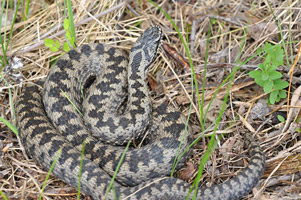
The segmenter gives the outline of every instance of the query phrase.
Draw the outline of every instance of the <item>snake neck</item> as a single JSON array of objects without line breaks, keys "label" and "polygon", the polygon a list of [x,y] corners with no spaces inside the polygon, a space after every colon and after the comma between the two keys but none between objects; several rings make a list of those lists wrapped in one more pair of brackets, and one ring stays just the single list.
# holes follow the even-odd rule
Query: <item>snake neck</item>
[{"label": "snake neck", "polygon": [[[152,107],[151,100],[149,96],[148,87],[146,81],[146,74],[145,70],[134,71],[132,70],[128,70],[128,98],[126,107],[124,115],[126,119],[131,119],[130,122],[131,123],[135,126],[134,131],[137,136],[144,133],[146,129],[149,124],[152,112]],[[119,122],[123,123],[122,121]]]}]

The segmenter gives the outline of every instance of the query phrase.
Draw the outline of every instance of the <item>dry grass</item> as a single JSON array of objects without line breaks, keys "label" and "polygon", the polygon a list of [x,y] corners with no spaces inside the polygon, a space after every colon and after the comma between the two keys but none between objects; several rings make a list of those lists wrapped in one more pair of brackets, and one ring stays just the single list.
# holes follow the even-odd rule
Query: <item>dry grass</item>
[{"label": "dry grass", "polygon": [[[277,118],[271,114],[260,120],[249,120],[248,115],[250,110],[256,104],[257,100],[266,98],[262,90],[247,76],[246,70],[253,70],[256,65],[262,61],[260,57],[255,57],[237,73],[231,92],[227,110],[219,127],[218,133],[223,133],[225,137],[206,166],[202,181],[204,186],[222,182],[237,173],[237,165],[243,166],[244,161],[241,157],[241,143],[242,139],[237,136],[240,131],[255,131],[267,157],[267,164],[265,173],[258,186],[244,199],[253,199],[255,194],[260,199],[301,199],[301,147],[300,134],[296,130],[301,125],[291,122],[287,131],[282,131],[283,124],[279,122],[265,119]],[[204,69],[206,41],[206,35],[210,19],[216,18],[210,39],[207,78],[205,94],[207,104],[217,87],[233,69],[235,60],[239,53],[239,46],[246,40],[242,48],[241,62],[256,53],[256,49],[263,46],[264,42],[279,43],[280,33],[266,1],[246,1],[230,0],[224,1],[210,0],[198,2],[192,1],[188,3],[174,3],[167,1],[158,2],[176,23],[184,37],[188,38],[193,61],[199,83],[202,83],[202,76]],[[116,1],[73,0],[74,16],[76,27],[77,45],[93,42],[102,42],[114,45],[128,51],[135,40],[145,28],[152,24],[160,25],[163,29],[166,37],[163,41],[174,48],[187,59],[183,45],[171,24],[152,4],[146,2],[146,9],[142,8],[137,1],[126,6]],[[47,74],[52,62],[59,57],[61,52],[55,54],[43,45],[43,38],[54,38],[62,44],[65,40],[61,25],[64,19],[62,2],[49,4],[43,1],[33,0],[30,7],[30,15],[27,21],[22,21],[20,10],[18,20],[14,27],[13,36],[7,55],[11,58],[15,56],[21,59],[24,66],[16,71],[7,65],[2,74],[10,84],[14,103],[20,92],[20,85],[25,86],[27,82],[43,79]],[[40,167],[25,155],[24,150],[17,138],[5,125],[1,124],[0,135],[0,188],[9,199],[36,199],[47,173],[42,171]],[[180,109],[184,115],[188,116],[189,101],[191,90],[190,69],[177,64],[162,49],[150,73],[151,86],[155,96],[165,96],[167,101]],[[289,81],[287,73],[297,54],[301,39],[301,5],[299,0],[283,1],[276,0],[271,3],[272,8],[279,21],[288,53],[290,64],[286,64],[280,70]],[[48,181],[44,195],[46,199],[75,199],[76,190],[52,177]],[[12,107],[9,103],[8,88],[2,80],[0,87],[1,116],[14,123]],[[193,131],[196,136],[201,133],[200,118],[195,97],[190,123]],[[219,93],[205,123],[207,127],[215,118],[224,96],[226,86]],[[197,163],[209,139],[205,137],[195,148],[195,154],[191,162]],[[291,88],[292,93],[300,86],[300,60],[296,66]],[[269,107],[271,111],[285,111],[286,99],[275,105]],[[1,29],[2,35],[11,28],[9,24]],[[103,12],[103,17],[94,17],[99,13]],[[296,108],[300,116],[300,104]],[[291,116],[293,122],[298,113]],[[292,42],[291,49],[289,44],[290,38]],[[139,28],[135,25],[141,22]],[[22,79],[17,75],[22,73]],[[244,30],[249,31],[245,36]]]}]

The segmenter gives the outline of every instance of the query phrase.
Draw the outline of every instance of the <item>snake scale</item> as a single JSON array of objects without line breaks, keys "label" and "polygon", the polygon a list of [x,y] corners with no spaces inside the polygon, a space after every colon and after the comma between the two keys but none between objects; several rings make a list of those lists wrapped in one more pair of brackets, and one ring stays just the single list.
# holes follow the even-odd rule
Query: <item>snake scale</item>
[{"label": "snake scale", "polygon": [[[129,61],[123,51],[105,44],[96,44],[84,45],[73,50],[62,56],[51,69],[45,81],[33,83],[24,88],[16,103],[17,123],[21,141],[29,155],[48,171],[56,156],[61,152],[51,173],[76,188],[79,180],[80,166],[82,160],[81,180],[81,192],[91,195],[93,199],[185,199],[190,190],[191,185],[182,180],[169,176],[175,159],[176,155],[183,155],[179,161],[177,169],[183,166],[183,162],[190,156],[190,151],[184,151],[193,140],[189,129],[185,130],[185,120],[180,112],[165,104],[152,104],[145,79],[149,67],[155,58],[162,36],[162,30],[157,26],[152,26],[143,33],[134,44],[129,55]],[[223,183],[203,188],[198,188],[196,199],[238,199],[245,195],[257,184],[264,170],[264,156],[259,146],[250,135],[246,134],[245,145],[249,149],[250,159],[247,167],[237,176]],[[113,188],[106,194],[110,182],[123,153],[126,142],[134,138],[144,144],[139,148],[130,147],[123,158],[121,166],[114,181]],[[81,159],[81,152],[85,141],[84,155]]]}]

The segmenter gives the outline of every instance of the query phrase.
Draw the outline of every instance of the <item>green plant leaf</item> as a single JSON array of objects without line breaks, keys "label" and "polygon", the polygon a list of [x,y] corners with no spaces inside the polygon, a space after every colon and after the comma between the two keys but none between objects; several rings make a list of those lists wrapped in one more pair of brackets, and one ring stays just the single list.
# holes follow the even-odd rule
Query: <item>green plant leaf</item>
[{"label": "green plant leaf", "polygon": [[272,55],[270,54],[274,54],[273,50],[274,48],[270,43],[266,42],[264,48],[264,50],[266,53]]},{"label": "green plant leaf", "polygon": [[264,81],[267,81],[269,79],[269,75],[265,73],[262,73],[262,77],[260,78]]},{"label": "green plant leaf", "polygon": [[279,115],[277,115],[278,120],[281,122],[285,122],[285,120],[283,116]]},{"label": "green plant leaf", "polygon": [[[264,50],[267,54],[266,59],[268,59],[268,62],[273,64],[274,65],[278,66],[283,65],[284,52],[279,44],[273,46],[273,45],[269,43],[265,43]],[[270,57],[271,59],[268,58]]]},{"label": "green plant leaf", "polygon": [[249,76],[255,79],[256,78],[261,77],[262,76],[262,72],[258,70],[253,71],[249,72]]},{"label": "green plant leaf", "polygon": [[50,47],[49,48],[53,46],[54,42],[52,39],[47,38],[44,40],[44,44],[46,47]]},{"label": "green plant leaf", "polygon": [[262,54],[263,52],[264,51],[260,48],[259,48],[256,50],[258,55]]},{"label": "green plant leaf", "polygon": [[269,69],[267,70],[268,72],[269,73],[273,71],[277,71],[276,70],[278,66],[279,65],[276,65],[272,63],[273,64],[269,65]]},{"label": "green plant leaf", "polygon": [[274,80],[278,79],[282,77],[282,74],[279,72],[275,71],[271,71],[268,75],[270,79],[270,80]]},{"label": "green plant leaf", "polygon": [[280,45],[278,44],[274,46],[273,52],[274,54],[272,56],[273,64],[276,64],[278,66],[283,65],[284,53]]},{"label": "green plant leaf", "polygon": [[287,95],[286,91],[282,90],[280,90],[278,96],[281,98],[286,98],[287,96]]},{"label": "green plant leaf", "polygon": [[264,84],[263,89],[264,87],[264,92],[266,93],[270,93],[272,91],[273,87],[273,82],[269,80],[267,81],[265,81]]},{"label": "green plant leaf", "polygon": [[71,49],[70,48],[67,42],[64,42],[63,49],[66,53],[67,52]]},{"label": "green plant leaf", "polygon": [[211,21],[212,24],[214,24],[218,21],[214,18],[212,18]]},{"label": "green plant leaf", "polygon": [[278,55],[278,57],[277,55],[273,61],[273,64],[278,65],[276,66],[280,66],[283,65],[283,61],[284,55]]},{"label": "green plant leaf", "polygon": [[53,46],[51,46],[50,49],[52,52],[57,52],[59,49],[57,47]]},{"label": "green plant leaf", "polygon": [[271,92],[269,99],[270,103],[273,104],[275,103],[278,95],[278,90],[275,90]]},{"label": "green plant leaf", "polygon": [[64,21],[63,28],[67,31],[69,28],[69,20],[65,18]]},{"label": "green plant leaf", "polygon": [[69,31],[67,31],[66,34],[66,38],[70,41],[72,37]]},{"label": "green plant leaf", "polygon": [[60,45],[58,40],[57,39],[54,43],[54,45],[58,50],[60,46]]},{"label": "green plant leaf", "polygon": [[71,41],[69,41],[72,46],[72,47],[76,47],[74,46],[75,40],[73,36],[70,40]]},{"label": "green plant leaf", "polygon": [[263,63],[259,63],[261,64],[258,64],[258,68],[262,70],[266,69],[265,68]]},{"label": "green plant leaf", "polygon": [[264,87],[265,81],[264,81],[260,78],[261,79],[257,78],[259,79],[255,79],[255,81],[259,86]]},{"label": "green plant leaf", "polygon": [[267,54],[266,57],[265,61],[264,62],[265,69],[268,69],[271,63],[272,58],[271,55]]},{"label": "green plant leaf", "polygon": [[259,70],[257,70],[255,71],[249,72],[249,76],[255,79],[255,82],[262,87],[264,86],[264,82],[266,81],[262,80],[262,78],[263,72]]},{"label": "green plant leaf", "polygon": [[289,83],[287,81],[283,81],[280,79],[276,79],[278,80],[274,80],[274,88],[277,90],[281,90],[289,86]]}]

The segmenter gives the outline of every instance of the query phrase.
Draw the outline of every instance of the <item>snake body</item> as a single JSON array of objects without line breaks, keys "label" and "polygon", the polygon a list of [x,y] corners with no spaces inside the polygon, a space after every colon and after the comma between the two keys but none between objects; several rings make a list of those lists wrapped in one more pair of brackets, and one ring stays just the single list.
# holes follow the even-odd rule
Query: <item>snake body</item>
[{"label": "snake body", "polygon": [[[16,104],[17,122],[21,140],[28,154],[32,157],[41,165],[48,170],[59,153],[58,158],[52,172],[56,176],[76,188],[81,172],[81,191],[96,199],[185,199],[189,192],[190,185],[180,179],[169,177],[174,162],[177,155],[181,155],[177,169],[182,166],[191,151],[184,151],[192,141],[189,129],[185,130],[185,120],[179,112],[164,104],[156,104],[152,105],[145,80],[147,70],[155,58],[162,35],[161,29],[156,25],[147,29],[132,47],[128,60],[121,50],[104,44],[94,44],[86,45],[70,51],[62,57],[50,71],[44,83],[40,82],[25,87]],[[206,188],[198,188],[196,199],[237,199],[248,193],[258,181],[263,172],[264,164],[264,156],[259,146],[247,133],[245,143],[251,157],[248,166],[237,176],[223,183]],[[146,144],[139,148],[129,148],[124,157],[114,182],[114,189],[106,193],[110,182],[124,151],[123,145],[134,138],[141,138],[144,133],[148,134],[141,140]],[[84,157],[80,157],[85,142]],[[82,170],[80,173],[80,165],[82,161]]]}]

